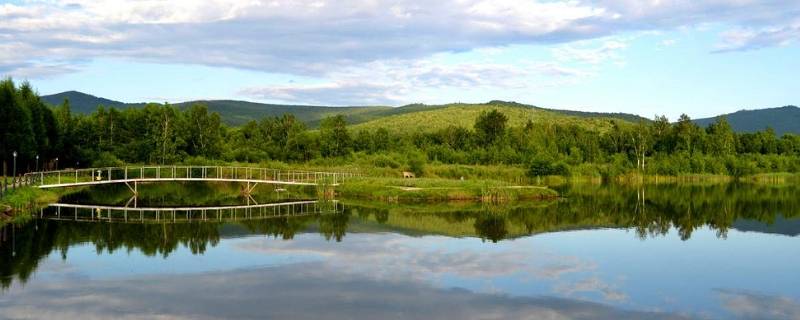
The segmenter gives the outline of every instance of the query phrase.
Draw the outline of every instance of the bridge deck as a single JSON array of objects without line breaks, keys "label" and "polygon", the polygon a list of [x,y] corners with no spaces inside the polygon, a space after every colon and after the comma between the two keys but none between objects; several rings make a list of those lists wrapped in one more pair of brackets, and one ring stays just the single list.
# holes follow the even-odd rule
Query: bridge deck
[{"label": "bridge deck", "polygon": [[24,181],[29,181],[42,189],[122,183],[181,181],[236,182],[259,184],[294,185],[303,186],[338,186],[345,178],[354,177],[355,173],[303,171],[247,167],[198,166],[143,166],[139,167],[116,167],[81,169],[72,169],[56,171],[27,173]]},{"label": "bridge deck", "polygon": [[316,215],[340,212],[340,207],[337,201],[333,200],[327,202],[313,201],[301,201],[248,205],[197,207],[133,207],[69,204],[52,204],[46,209],[40,210],[40,218],[51,220],[92,222],[130,222],[134,223],[153,222],[168,222],[173,223],[197,221],[235,221]]},{"label": "bridge deck", "polygon": [[[42,189],[53,188],[68,187],[96,185],[141,182],[166,182],[170,181],[183,182],[191,181],[200,182],[204,181],[209,182],[241,182],[287,185],[314,186],[318,184],[311,182],[283,181],[273,180],[248,179],[202,178],[134,178],[132,179],[104,180],[96,181],[61,183],[41,185],[37,186]],[[331,186],[337,186],[340,184],[328,184]]]}]

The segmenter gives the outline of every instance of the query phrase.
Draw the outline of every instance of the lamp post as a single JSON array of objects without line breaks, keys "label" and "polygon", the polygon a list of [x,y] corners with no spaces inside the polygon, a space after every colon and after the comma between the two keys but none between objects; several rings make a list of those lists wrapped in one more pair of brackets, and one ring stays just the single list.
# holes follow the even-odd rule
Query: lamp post
[{"label": "lamp post", "polygon": [[58,170],[58,160],[59,160],[57,156],[55,159],[55,169]]},{"label": "lamp post", "polygon": [[15,187],[16,185],[16,180],[17,176],[16,169],[16,159],[18,154],[17,151],[13,151],[12,156],[13,154],[13,174],[12,185],[13,183]]},{"label": "lamp post", "polygon": [[36,172],[40,171],[39,170],[39,156],[38,153],[35,157],[36,161]]}]

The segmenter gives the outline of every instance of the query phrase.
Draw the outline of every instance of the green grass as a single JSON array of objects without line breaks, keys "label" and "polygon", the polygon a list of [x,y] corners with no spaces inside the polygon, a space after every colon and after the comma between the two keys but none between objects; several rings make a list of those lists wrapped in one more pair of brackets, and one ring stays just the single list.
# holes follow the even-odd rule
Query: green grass
[{"label": "green grass", "polygon": [[392,178],[354,178],[335,188],[340,198],[358,198],[394,201],[440,201],[463,200],[489,202],[503,202],[517,200],[554,198],[559,194],[551,189],[545,187],[531,186],[518,186],[495,180],[456,180],[429,178],[410,179]]},{"label": "green grass", "polygon": [[52,203],[57,201],[59,197],[58,193],[51,191],[47,191],[34,187],[27,186],[9,190],[7,194],[2,198],[0,198],[0,223],[7,222],[10,220],[23,220],[30,217],[29,213],[34,209],[47,204]]},{"label": "green grass", "polygon": [[505,104],[453,104],[448,106],[427,110],[393,115],[379,118],[374,120],[351,126],[354,131],[366,129],[373,130],[384,128],[394,133],[426,132],[435,131],[453,125],[468,128],[472,128],[477,118],[482,112],[496,109],[506,115],[509,119],[508,126],[524,126],[529,119],[535,123],[545,123],[553,121],[557,121],[562,124],[574,123],[582,126],[589,130],[603,132],[611,128],[611,118],[599,117],[590,118],[567,115],[548,110],[523,106],[513,106]]}]

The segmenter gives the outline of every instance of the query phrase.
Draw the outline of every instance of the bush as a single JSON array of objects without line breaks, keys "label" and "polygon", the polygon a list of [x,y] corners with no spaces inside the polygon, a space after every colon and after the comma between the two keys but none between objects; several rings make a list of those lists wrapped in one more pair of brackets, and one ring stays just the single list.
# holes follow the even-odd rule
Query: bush
[{"label": "bush", "polygon": [[532,160],[528,167],[527,175],[530,177],[534,177],[555,175],[568,176],[569,174],[569,169],[567,165],[562,161],[554,161],[547,158],[541,157],[537,157]]},{"label": "bush", "polygon": [[424,166],[426,162],[425,156],[417,152],[416,152],[409,155],[408,164],[408,170],[412,172],[417,176],[422,176],[424,173]]},{"label": "bush", "polygon": [[400,167],[400,165],[398,162],[386,155],[378,155],[373,159],[372,164],[377,167],[385,168],[389,168],[396,169]]},{"label": "bush", "polygon": [[104,167],[117,167],[124,166],[124,162],[109,152],[102,152],[92,161],[92,166],[97,168]]}]

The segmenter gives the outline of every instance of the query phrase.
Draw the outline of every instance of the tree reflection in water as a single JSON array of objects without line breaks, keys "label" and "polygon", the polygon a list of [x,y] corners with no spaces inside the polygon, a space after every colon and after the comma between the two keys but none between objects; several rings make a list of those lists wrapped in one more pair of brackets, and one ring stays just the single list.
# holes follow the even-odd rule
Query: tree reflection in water
[{"label": "tree reflection in water", "polygon": [[[640,239],[665,235],[674,227],[682,240],[689,240],[696,229],[706,227],[716,231],[718,237],[724,238],[738,220],[759,221],[766,228],[778,219],[798,217],[800,204],[796,187],[730,184],[709,186],[645,186],[646,190],[615,185],[570,187],[560,191],[566,196],[559,201],[493,206],[460,203],[420,204],[394,204],[370,202],[346,202],[344,213],[230,222],[152,223],[136,224],[35,220],[22,225],[7,225],[0,230],[0,284],[7,289],[15,278],[24,283],[36,269],[42,260],[56,249],[65,260],[69,247],[82,243],[93,243],[99,253],[113,253],[118,250],[138,250],[146,255],[167,257],[180,246],[186,247],[194,254],[203,254],[209,246],[216,246],[223,238],[246,234],[259,234],[290,241],[299,232],[318,232],[327,240],[343,241],[348,230],[355,232],[389,231],[414,235],[432,234],[457,237],[472,236],[493,242],[540,233],[576,229],[607,227],[633,228]],[[796,235],[799,231],[783,228],[783,232]]]}]

